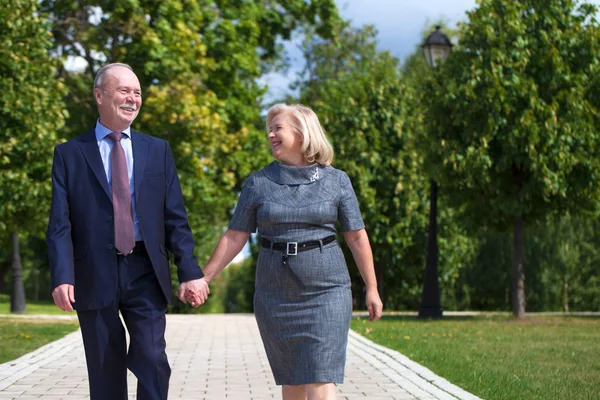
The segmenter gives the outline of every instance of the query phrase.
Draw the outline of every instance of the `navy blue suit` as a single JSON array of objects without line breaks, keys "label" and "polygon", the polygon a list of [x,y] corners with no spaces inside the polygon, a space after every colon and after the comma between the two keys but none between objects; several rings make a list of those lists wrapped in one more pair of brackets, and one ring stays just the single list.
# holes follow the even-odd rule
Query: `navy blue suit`
[{"label": "navy blue suit", "polygon": [[[94,129],[55,148],[52,175],[52,200],[47,239],[53,289],[60,284],[74,284],[75,307],[80,322],[85,346],[92,399],[126,399],[126,366],[134,372],[138,379],[138,399],[166,399],[170,371],[164,350],[164,329],[166,308],[171,299],[171,283],[167,249],[174,255],[180,283],[203,277],[193,252],[194,246],[172,153],[167,142],[132,130],[131,134],[134,164],[135,205],[143,243],[142,250],[127,256],[118,255],[114,246],[114,230],[112,200]],[[118,316],[120,310],[131,338],[129,352],[126,351],[125,332]]]}]

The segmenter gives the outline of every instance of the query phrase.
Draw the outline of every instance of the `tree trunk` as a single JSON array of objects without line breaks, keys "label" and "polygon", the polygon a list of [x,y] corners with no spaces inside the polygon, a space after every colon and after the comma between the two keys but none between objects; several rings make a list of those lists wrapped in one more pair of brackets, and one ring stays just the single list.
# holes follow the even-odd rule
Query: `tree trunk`
[{"label": "tree trunk", "polygon": [[569,290],[568,275],[565,274],[564,278],[563,287],[563,309],[565,313],[569,313]]},{"label": "tree trunk", "polygon": [[430,204],[429,227],[425,270],[421,305],[419,311],[419,318],[441,318],[443,315],[438,278],[438,256],[439,252],[437,240],[437,183],[432,178],[430,181]]},{"label": "tree trunk", "polygon": [[525,279],[524,270],[524,223],[522,217],[515,217],[514,222],[514,255],[512,279],[512,304],[513,314],[516,318],[521,319],[525,318],[525,302],[524,283]]},{"label": "tree trunk", "polygon": [[11,313],[24,313],[26,310],[26,306],[24,288],[22,277],[22,267],[19,248],[19,238],[17,232],[11,233],[12,245],[12,258],[11,262],[12,276],[12,284],[11,307]]}]

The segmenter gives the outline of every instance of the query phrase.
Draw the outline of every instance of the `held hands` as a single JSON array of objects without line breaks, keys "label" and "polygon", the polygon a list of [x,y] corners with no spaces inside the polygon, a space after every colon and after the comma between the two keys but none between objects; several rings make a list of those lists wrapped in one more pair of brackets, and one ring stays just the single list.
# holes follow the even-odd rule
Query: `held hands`
[{"label": "held hands", "polygon": [[383,305],[378,293],[377,290],[367,290],[366,297],[366,303],[368,308],[369,316],[369,322],[373,322],[381,318],[383,309]]},{"label": "held hands", "polygon": [[189,303],[192,307],[196,308],[202,304],[207,300],[210,290],[207,281],[203,278],[199,279],[180,283],[179,289],[177,293],[178,298],[184,303]]},{"label": "held hands", "polygon": [[74,292],[74,286],[70,284],[62,284],[53,289],[52,296],[55,303],[61,310],[69,312],[73,312],[72,303],[75,303]]}]

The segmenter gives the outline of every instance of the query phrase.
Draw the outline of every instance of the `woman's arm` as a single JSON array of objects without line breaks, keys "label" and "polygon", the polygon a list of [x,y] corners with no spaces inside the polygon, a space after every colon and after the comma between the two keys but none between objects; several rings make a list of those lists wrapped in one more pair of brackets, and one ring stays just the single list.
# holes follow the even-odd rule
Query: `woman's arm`
[{"label": "woman's arm", "polygon": [[208,285],[212,279],[222,271],[243,248],[251,233],[228,229],[221,238],[203,270],[204,275],[199,281],[206,281],[206,291],[196,292],[192,290],[179,291],[178,296],[182,301],[190,303],[194,309],[205,302],[210,292]]},{"label": "woman's arm", "polygon": [[229,229],[227,230],[219,241],[216,247],[204,268],[203,267],[204,278],[208,283],[225,268],[242,249],[248,240],[250,233],[246,232]]},{"label": "woman's arm", "polygon": [[378,293],[377,284],[371,247],[368,236],[364,228],[359,230],[349,231],[344,233],[344,237],[352,252],[355,261],[361,275],[366,286],[366,303],[368,307],[370,321],[375,321],[381,317],[383,306]]}]

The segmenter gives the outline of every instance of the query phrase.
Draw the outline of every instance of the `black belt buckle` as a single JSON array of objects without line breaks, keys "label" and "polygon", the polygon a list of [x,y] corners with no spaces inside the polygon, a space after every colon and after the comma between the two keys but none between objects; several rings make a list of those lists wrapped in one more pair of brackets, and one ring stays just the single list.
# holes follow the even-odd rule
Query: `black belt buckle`
[{"label": "black belt buckle", "polygon": [[296,242],[287,242],[286,245],[286,255],[297,255],[298,249],[298,243]]}]

